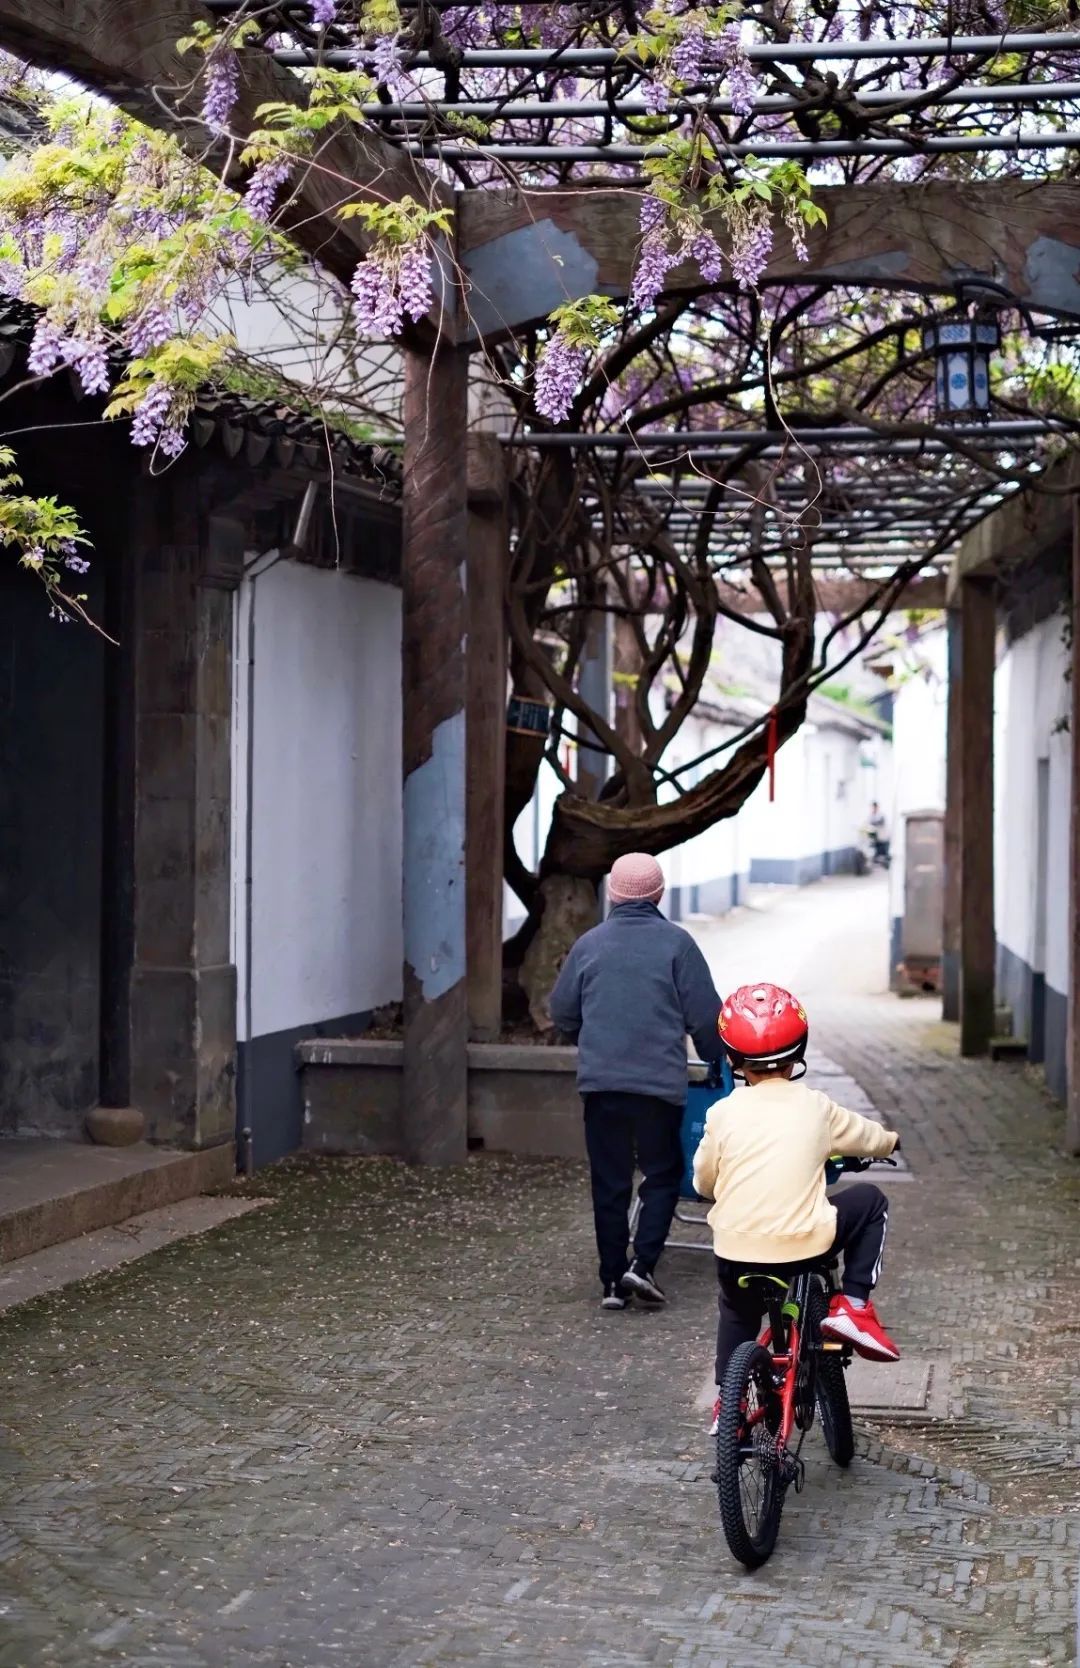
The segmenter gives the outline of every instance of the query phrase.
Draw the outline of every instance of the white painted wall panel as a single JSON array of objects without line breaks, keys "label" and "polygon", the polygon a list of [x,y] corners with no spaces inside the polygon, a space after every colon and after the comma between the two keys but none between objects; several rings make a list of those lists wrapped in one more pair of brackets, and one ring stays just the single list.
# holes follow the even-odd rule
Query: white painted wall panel
[{"label": "white painted wall panel", "polygon": [[[317,569],[284,560],[255,580],[254,742],[251,1030],[241,1012],[241,1034],[259,1036],[372,1009],[401,995],[401,961],[400,596],[393,588],[343,573]],[[239,600],[237,681],[240,691],[237,729],[236,939],[242,1005],[245,985],[243,906],[247,624],[252,586],[246,581]]]},{"label": "white painted wall panel", "polygon": [[902,682],[894,699],[891,797],[880,797],[891,837],[890,906],[893,919],[903,915],[905,878],[904,819],[908,812],[945,809],[947,725],[947,634],[944,628],[919,639],[918,654],[926,669]]},{"label": "white painted wall panel", "polygon": [[[1067,896],[1069,814],[1068,737],[1056,729],[1069,707],[1068,658],[1062,639],[1060,617],[1046,620],[1011,646],[998,667],[995,682],[995,813],[996,835],[995,912],[998,940],[1036,971],[1045,971],[1049,985],[1061,992],[1067,991]],[[1049,807],[1047,851],[1049,905],[1044,964],[1041,968],[1035,910],[1038,839],[1036,782],[1039,759],[1049,759]]]}]

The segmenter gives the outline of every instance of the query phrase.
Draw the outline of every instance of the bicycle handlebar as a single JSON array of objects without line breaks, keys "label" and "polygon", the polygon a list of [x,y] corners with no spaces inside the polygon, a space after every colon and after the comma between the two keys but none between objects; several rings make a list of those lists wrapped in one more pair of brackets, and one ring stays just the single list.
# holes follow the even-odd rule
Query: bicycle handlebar
[{"label": "bicycle handlebar", "polygon": [[892,1156],[875,1158],[838,1156],[831,1158],[829,1162],[845,1172],[863,1172],[875,1165],[879,1164],[897,1167],[897,1162]]}]

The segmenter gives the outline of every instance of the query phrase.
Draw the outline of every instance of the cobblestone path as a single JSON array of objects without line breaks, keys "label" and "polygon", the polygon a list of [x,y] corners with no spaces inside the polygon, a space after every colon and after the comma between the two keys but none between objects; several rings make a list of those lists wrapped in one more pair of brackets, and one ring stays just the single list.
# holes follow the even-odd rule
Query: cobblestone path
[{"label": "cobblestone path", "polygon": [[948,1363],[952,1420],[864,1425],[851,1473],[834,1472],[814,1432],[805,1494],[788,1498],[777,1556],[754,1577],[733,1566],[719,1536],[701,1415],[693,1407],[709,1365],[715,1296],[706,1257],[668,1255],[668,1311],[605,1316],[597,1310],[584,1171],[576,1165],[477,1158],[456,1173],[416,1173],[388,1163],[291,1164],[257,1180],[272,1207],[0,1319],[0,1667],[337,1668],[760,1668],[782,1662],[801,1668],[1020,1668],[1073,1661],[1080,1523],[1080,1168],[1056,1155],[1060,1115],[1018,1067],[962,1064],[928,1004],[855,997],[818,1017],[817,1042],[902,1130],[914,1180],[895,1184],[883,1314],[907,1354]]}]

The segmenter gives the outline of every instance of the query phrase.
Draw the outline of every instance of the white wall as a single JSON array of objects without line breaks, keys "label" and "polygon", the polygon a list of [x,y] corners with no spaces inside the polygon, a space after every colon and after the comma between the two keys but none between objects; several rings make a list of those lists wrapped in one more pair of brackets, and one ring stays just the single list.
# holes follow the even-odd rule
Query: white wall
[{"label": "white wall", "polygon": [[[818,706],[818,724],[808,720],[777,754],[774,800],[770,802],[766,778],[736,816],[723,821],[660,857],[669,890],[679,888],[681,909],[691,909],[690,888],[703,889],[699,907],[706,911],[727,907],[722,890],[710,884],[738,879],[738,895],[743,898],[754,860],[764,861],[781,881],[816,878],[823,855],[859,848],[873,798],[881,799],[891,777],[890,744],[881,738],[863,739],[833,725]],[[542,850],[560,786],[554,773],[546,764],[541,770],[537,794],[518,819],[514,842],[523,862],[533,868]],[[664,761],[669,770],[676,770],[736,734],[735,723],[723,723],[698,715],[686,720]],[[515,895],[505,890],[504,930],[511,932],[524,916]],[[679,777],[686,788],[725,760],[723,756]],[[668,784],[660,792],[661,801],[673,800],[676,790]],[[566,746],[564,762],[573,775],[573,746]]]},{"label": "white wall", "polygon": [[766,778],[740,813],[741,841],[751,860],[774,865],[807,867],[824,854],[860,848],[871,801],[878,796],[890,749],[883,738],[863,739],[833,726],[819,713],[817,721],[809,720],[776,754],[775,797],[770,803]]},{"label": "white wall", "polygon": [[901,683],[894,696],[891,798],[881,800],[891,840],[890,891],[890,914],[895,921],[903,915],[905,878],[904,817],[908,812],[945,809],[947,722],[947,630],[943,627],[920,638],[918,646],[919,667]]},{"label": "white wall", "polygon": [[[238,1033],[243,1039],[369,1011],[402,995],[400,701],[400,595],[394,588],[351,575],[280,560],[243,584],[238,598],[234,772],[234,935],[239,991]],[[247,754],[249,626],[253,594],[255,623],[253,779],[252,814],[251,1014],[246,1013]]]},{"label": "white wall", "polygon": [[351,414],[369,418],[373,432],[394,433],[400,420],[401,353],[395,345],[366,342],[359,345],[342,327],[346,311],[340,296],[326,280],[303,274],[288,275],[274,268],[256,274],[249,289],[232,285],[211,311],[214,324],[233,335],[241,352],[266,369],[280,372],[332,407],[346,403],[342,396],[348,394]]},{"label": "white wall", "polygon": [[[1068,653],[1063,643],[1060,617],[1054,615],[1014,644],[1000,661],[995,680],[995,916],[998,941],[1035,972],[1045,973],[1047,985],[1064,996],[1068,989],[1068,930],[1069,736],[1056,728],[1069,709]],[[1036,880],[1038,868],[1037,770],[1039,758],[1049,760],[1049,812],[1047,832],[1048,906],[1044,947],[1036,918]]]}]

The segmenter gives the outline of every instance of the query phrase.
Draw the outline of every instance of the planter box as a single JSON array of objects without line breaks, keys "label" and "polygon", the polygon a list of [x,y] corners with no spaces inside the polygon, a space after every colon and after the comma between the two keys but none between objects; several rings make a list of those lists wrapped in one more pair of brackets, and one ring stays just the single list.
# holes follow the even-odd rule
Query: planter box
[{"label": "planter box", "polygon": [[498,1044],[471,1044],[469,1048],[469,1138],[479,1138],[487,1150],[539,1156],[585,1158],[583,1107],[576,1088],[577,1048]]},{"label": "planter box", "polygon": [[[575,1083],[577,1056],[576,1048],[496,1044],[469,1045],[469,1135],[488,1150],[550,1157],[583,1158],[585,1154],[582,1110]],[[337,1155],[397,1155],[400,1151],[402,1042],[358,1039],[317,1039],[297,1045],[296,1057],[302,1085],[304,1151]]]}]

